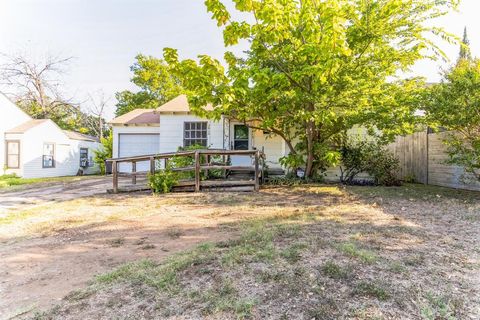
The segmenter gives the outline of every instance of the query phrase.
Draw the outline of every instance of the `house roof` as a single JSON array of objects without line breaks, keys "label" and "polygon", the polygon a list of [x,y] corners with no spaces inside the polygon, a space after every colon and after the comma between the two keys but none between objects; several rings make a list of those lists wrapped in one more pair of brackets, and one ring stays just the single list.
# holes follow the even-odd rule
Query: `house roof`
[{"label": "house roof", "polygon": [[48,121],[48,119],[31,119],[33,120],[29,120],[13,128],[6,131],[6,133],[20,133],[20,134],[24,133],[33,128],[39,125]]},{"label": "house roof", "polygon": [[[188,102],[187,96],[185,95],[180,95],[175,98],[164,104],[155,110],[159,113],[188,113],[190,112],[190,108]],[[204,109],[208,111],[214,110],[211,104],[208,104]]]},{"label": "house roof", "polygon": [[69,138],[73,140],[89,141],[94,142],[99,142],[99,138],[95,137],[77,132],[68,130],[63,130],[63,131],[68,137]]},{"label": "house roof", "polygon": [[154,124],[159,125],[159,115],[152,109],[135,109],[125,114],[115,118],[108,123],[114,125],[116,124],[121,125],[143,125]]}]

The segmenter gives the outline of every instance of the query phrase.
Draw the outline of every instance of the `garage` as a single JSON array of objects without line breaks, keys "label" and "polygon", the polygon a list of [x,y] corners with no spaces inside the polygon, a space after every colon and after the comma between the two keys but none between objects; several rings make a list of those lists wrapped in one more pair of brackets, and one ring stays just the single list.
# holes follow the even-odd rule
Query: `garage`
[{"label": "garage", "polygon": [[[147,155],[154,154],[158,153],[159,147],[159,134],[153,133],[147,134],[123,133],[118,134],[118,151],[119,157],[125,157]],[[137,171],[148,171],[150,166],[149,161],[143,161],[137,163]],[[120,164],[119,170],[122,172],[131,172],[131,164]]]}]

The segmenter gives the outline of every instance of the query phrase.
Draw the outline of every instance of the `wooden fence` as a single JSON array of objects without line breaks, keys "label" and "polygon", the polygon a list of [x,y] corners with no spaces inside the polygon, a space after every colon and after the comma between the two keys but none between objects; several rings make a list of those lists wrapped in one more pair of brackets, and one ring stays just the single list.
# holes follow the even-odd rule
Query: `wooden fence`
[{"label": "wooden fence", "polygon": [[[149,174],[153,174],[168,167],[169,161],[175,158],[189,157],[194,159],[192,166],[170,168],[170,170],[177,172],[194,172],[194,179],[188,179],[180,180],[174,188],[187,190],[191,189],[196,192],[200,191],[204,188],[216,188],[220,189],[231,188],[236,188],[240,191],[248,190],[248,187],[253,187],[253,190],[258,191],[260,184],[260,179],[264,177],[263,170],[263,154],[258,150],[221,150],[207,149],[203,150],[198,150],[181,152],[165,153],[150,155],[116,158],[106,160],[111,163],[112,171],[112,189],[107,191],[114,193],[122,191],[132,191],[149,189],[147,179]],[[228,160],[230,156],[240,156],[253,158],[253,165],[249,166],[234,166],[230,165]],[[209,170],[221,170],[225,173],[223,179],[201,180],[201,172],[206,172],[208,175]],[[253,172],[251,179],[227,179],[228,173],[233,171],[238,172]],[[149,171],[137,171],[137,164],[142,162],[149,162]],[[123,163],[130,163],[131,172],[120,172],[118,166]],[[121,185],[119,180],[125,178],[129,179]],[[220,161],[212,161],[219,158],[223,160]]]},{"label": "wooden fence", "polygon": [[406,136],[397,137],[396,141],[388,146],[388,149],[393,152],[400,162],[399,177],[406,180],[413,180],[420,183],[463,189],[474,190],[480,190],[480,182],[476,181],[472,175],[465,172],[464,168],[446,163],[448,159],[447,148],[443,142],[448,133],[444,132],[440,133],[428,133],[426,130]]}]

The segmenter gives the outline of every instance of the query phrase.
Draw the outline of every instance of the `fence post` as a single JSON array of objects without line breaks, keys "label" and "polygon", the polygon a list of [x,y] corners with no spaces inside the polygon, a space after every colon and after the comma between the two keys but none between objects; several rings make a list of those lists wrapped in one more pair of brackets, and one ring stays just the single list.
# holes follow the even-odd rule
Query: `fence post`
[{"label": "fence post", "polygon": [[200,190],[200,154],[198,150],[196,151],[195,152],[195,192],[199,192]]},{"label": "fence post", "polygon": [[113,183],[113,193],[118,193],[118,174],[117,161],[113,160],[115,161],[112,161],[112,165]]},{"label": "fence post", "polygon": [[136,182],[136,162],[134,161],[132,161],[132,184],[134,184],[135,186]]},{"label": "fence post", "polygon": [[254,186],[255,191],[258,191],[259,189],[259,153],[258,149],[255,153],[255,188]]},{"label": "fence post", "polygon": [[150,174],[153,175],[155,174],[155,161],[154,157],[150,157]]}]

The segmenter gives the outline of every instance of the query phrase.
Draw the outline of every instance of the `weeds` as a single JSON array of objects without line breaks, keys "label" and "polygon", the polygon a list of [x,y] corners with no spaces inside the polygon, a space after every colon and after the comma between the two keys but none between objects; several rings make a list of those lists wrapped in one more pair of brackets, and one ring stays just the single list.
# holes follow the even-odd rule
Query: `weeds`
[{"label": "weeds", "polygon": [[351,268],[344,268],[332,261],[327,261],[326,263],[322,265],[321,270],[325,275],[333,279],[348,279],[351,274]]},{"label": "weeds", "polygon": [[389,299],[390,295],[387,291],[381,284],[371,281],[360,281],[355,287],[353,293],[355,294],[374,297],[378,299],[383,301]]},{"label": "weeds", "polygon": [[361,260],[362,262],[370,264],[375,263],[378,259],[377,255],[373,252],[369,250],[357,248],[359,247],[356,244],[352,242],[347,242],[349,243],[343,243],[338,246],[338,250],[348,256],[357,258]]}]

